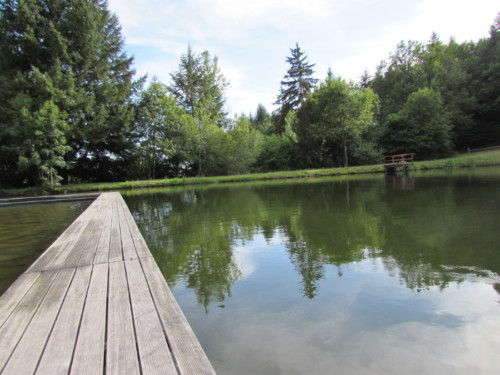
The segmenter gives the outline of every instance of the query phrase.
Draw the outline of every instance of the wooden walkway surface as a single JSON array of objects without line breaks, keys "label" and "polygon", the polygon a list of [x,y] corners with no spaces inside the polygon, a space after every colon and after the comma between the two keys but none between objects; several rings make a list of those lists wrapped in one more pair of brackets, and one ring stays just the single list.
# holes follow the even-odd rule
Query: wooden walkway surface
[{"label": "wooden walkway surface", "polygon": [[0,298],[0,374],[216,374],[159,270],[120,193],[105,193],[100,195],[10,288]]}]

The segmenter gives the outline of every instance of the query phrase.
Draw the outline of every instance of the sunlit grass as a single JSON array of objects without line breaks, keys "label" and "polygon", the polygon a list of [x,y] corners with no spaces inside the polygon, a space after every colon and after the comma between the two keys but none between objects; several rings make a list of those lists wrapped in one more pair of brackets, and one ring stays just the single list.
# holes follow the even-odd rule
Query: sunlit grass
[{"label": "sunlit grass", "polygon": [[[383,173],[384,169],[382,164],[341,168],[333,168],[287,171],[264,173],[223,176],[181,178],[148,180],[102,183],[74,184],[55,187],[52,193],[61,194],[102,191],[135,189],[174,186],[212,184],[217,184],[237,182],[258,181],[304,178],[313,178],[329,176],[353,175],[375,173]],[[500,149],[475,153],[461,154],[450,158],[425,161],[416,161],[412,169],[417,170],[446,169],[500,165]],[[7,196],[38,195],[45,192],[39,189],[13,189],[0,191],[0,195]]]}]

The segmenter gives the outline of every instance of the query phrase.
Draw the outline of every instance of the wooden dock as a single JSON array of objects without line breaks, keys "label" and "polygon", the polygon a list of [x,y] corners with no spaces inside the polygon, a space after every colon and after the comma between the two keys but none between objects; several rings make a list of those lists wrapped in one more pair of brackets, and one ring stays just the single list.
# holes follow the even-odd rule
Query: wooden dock
[{"label": "wooden dock", "polygon": [[392,174],[403,171],[403,172],[407,173],[410,167],[412,167],[414,162],[414,153],[407,153],[405,154],[392,155],[384,156],[382,159],[383,166],[386,173]]},{"label": "wooden dock", "polygon": [[216,374],[158,268],[120,193],[105,193],[100,195],[0,298],[0,374]]}]

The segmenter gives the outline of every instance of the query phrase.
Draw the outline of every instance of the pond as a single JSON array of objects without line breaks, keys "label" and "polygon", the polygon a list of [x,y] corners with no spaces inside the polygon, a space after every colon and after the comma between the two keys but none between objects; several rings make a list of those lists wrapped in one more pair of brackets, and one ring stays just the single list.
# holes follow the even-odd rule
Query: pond
[{"label": "pond", "polygon": [[54,203],[42,203],[26,205],[19,205],[0,207],[0,295],[29,267],[72,222],[84,210],[88,207],[91,201],[67,201]]},{"label": "pond", "polygon": [[[457,170],[444,174],[440,171],[420,173],[407,177],[362,176],[140,191],[126,194],[126,200],[173,292],[219,374],[349,374],[416,373],[497,374],[499,365],[500,293],[500,168],[479,168],[469,171]],[[0,295],[90,203],[81,201],[0,208]]]},{"label": "pond", "polygon": [[354,178],[277,182],[147,191],[125,195],[125,199],[165,277],[218,374],[444,374],[496,374],[500,365],[500,246],[500,174],[497,168],[473,175],[459,176],[434,173],[408,177],[363,176]]}]

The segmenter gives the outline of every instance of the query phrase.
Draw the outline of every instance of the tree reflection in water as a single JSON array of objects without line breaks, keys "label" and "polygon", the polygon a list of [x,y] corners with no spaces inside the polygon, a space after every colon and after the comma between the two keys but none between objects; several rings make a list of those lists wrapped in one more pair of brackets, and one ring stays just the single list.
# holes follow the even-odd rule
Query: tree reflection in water
[{"label": "tree reflection in water", "polygon": [[341,270],[342,266],[369,258],[380,258],[387,273],[401,279],[408,288],[419,291],[432,287],[446,288],[451,282],[480,279],[489,283],[499,290],[500,256],[496,250],[500,239],[500,234],[497,228],[500,209],[500,181],[452,179],[446,180],[389,176],[384,178],[380,177],[309,182],[266,183],[231,187],[227,186],[161,190],[126,196],[126,200],[155,258],[168,282],[173,285],[182,280],[195,291],[199,303],[207,309],[211,303],[220,303],[231,295],[232,286],[242,275],[233,253],[235,245],[250,242],[261,233],[269,243],[281,240],[296,271],[301,277],[301,293],[310,300],[318,295],[326,265],[335,265]]}]

